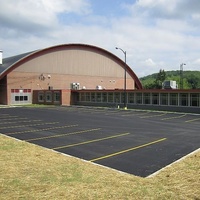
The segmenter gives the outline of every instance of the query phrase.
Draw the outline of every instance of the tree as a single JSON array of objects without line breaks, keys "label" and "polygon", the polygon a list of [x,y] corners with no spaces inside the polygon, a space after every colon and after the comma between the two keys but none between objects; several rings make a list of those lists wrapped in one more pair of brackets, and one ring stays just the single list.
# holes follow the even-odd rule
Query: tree
[{"label": "tree", "polygon": [[150,79],[149,78],[147,82],[146,80],[144,85],[143,83],[144,88],[147,89],[162,89],[162,84],[166,78],[166,74],[164,70],[160,69],[159,73],[153,74]]},{"label": "tree", "polygon": [[159,73],[157,75],[155,82],[155,88],[157,89],[161,89],[162,88],[162,84],[166,78],[166,74],[164,70],[160,69]]},{"label": "tree", "polygon": [[200,79],[194,75],[193,74],[191,75],[188,77],[187,76],[187,81],[190,86],[190,88],[195,89],[197,89],[199,87]]},{"label": "tree", "polygon": [[[184,89],[196,89],[194,88],[200,89],[200,71],[184,71],[184,76],[183,81]],[[149,89],[161,88],[161,87],[160,83],[158,83],[159,81],[156,82],[156,79],[160,79],[160,70],[159,73],[155,73],[151,75],[149,75],[145,77],[140,78],[142,84],[144,88]],[[166,80],[172,80],[177,82],[178,84],[180,81],[180,70],[175,70],[177,71],[165,71],[166,75],[166,76],[165,80],[164,77],[161,82],[165,81]],[[163,71],[162,69],[161,71]]]}]

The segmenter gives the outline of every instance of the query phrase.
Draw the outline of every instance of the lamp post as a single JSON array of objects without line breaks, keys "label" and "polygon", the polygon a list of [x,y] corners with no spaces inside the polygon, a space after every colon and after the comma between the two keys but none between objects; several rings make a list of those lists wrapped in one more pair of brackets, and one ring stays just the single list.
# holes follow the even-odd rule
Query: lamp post
[{"label": "lamp post", "polygon": [[118,49],[122,51],[125,57],[125,61],[123,62],[125,62],[124,71],[124,109],[127,109],[127,101],[126,86],[126,69],[127,71],[126,64],[126,51],[123,50],[123,49],[116,47],[116,49]]},{"label": "lamp post", "polygon": [[181,63],[183,64],[180,64],[180,89],[183,89],[183,65],[187,65],[185,63]]}]

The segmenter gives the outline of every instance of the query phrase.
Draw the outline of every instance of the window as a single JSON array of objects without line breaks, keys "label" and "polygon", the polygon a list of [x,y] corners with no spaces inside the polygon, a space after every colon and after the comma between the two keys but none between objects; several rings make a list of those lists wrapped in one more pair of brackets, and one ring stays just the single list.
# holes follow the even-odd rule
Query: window
[{"label": "window", "polygon": [[120,103],[120,94],[121,93],[117,92],[115,93],[114,94],[114,99],[115,103]]},{"label": "window", "polygon": [[104,92],[102,95],[102,102],[107,102],[107,93]]},{"label": "window", "polygon": [[[124,103],[125,100],[126,102],[127,103],[127,93],[122,92],[121,95],[121,103]],[[126,99],[125,99],[125,98],[126,98]]]},{"label": "window", "polygon": [[56,102],[60,102],[60,92],[54,92],[54,101]]},{"label": "window", "polygon": [[180,93],[179,98],[179,105],[182,106],[188,106],[188,94],[184,93],[186,94],[183,93]]},{"label": "window", "polygon": [[178,105],[178,94],[176,93],[170,93],[170,105]]},{"label": "window", "polygon": [[161,103],[160,101],[161,105],[168,105],[168,94],[166,93],[161,93],[160,95],[160,99]]},{"label": "window", "polygon": [[19,96],[15,96],[15,101],[19,101],[20,100]]},{"label": "window", "polygon": [[150,104],[150,93],[144,93],[144,104]]},{"label": "window", "polygon": [[84,92],[80,94],[80,101],[85,101],[85,93]]},{"label": "window", "polygon": [[94,102],[95,102],[96,98],[95,100],[95,93],[91,93],[91,101]]},{"label": "window", "polygon": [[23,99],[23,96],[20,96],[20,101],[23,101],[24,97]]},{"label": "window", "polygon": [[28,101],[28,96],[15,96],[15,101]]},{"label": "window", "polygon": [[142,104],[142,93],[136,93],[136,103],[138,104]]},{"label": "window", "polygon": [[96,96],[97,102],[101,102],[101,93],[97,93]]},{"label": "window", "polygon": [[108,101],[109,103],[113,103],[113,93],[109,92],[108,95]]},{"label": "window", "polygon": [[24,96],[24,101],[28,101],[28,96]]},{"label": "window", "polygon": [[90,93],[88,92],[86,92],[86,97],[85,98],[87,99],[84,99],[88,102],[90,102]]},{"label": "window", "polygon": [[200,99],[199,98],[199,94],[197,93],[194,93],[190,94],[190,106],[199,106]]},{"label": "window", "polygon": [[44,102],[44,92],[39,92],[38,95],[38,102]]},{"label": "window", "polygon": [[134,103],[134,93],[128,93],[128,103]]},{"label": "window", "polygon": [[157,93],[153,93],[152,96],[152,104],[157,105],[159,105],[159,94]]},{"label": "window", "polygon": [[52,102],[52,92],[46,92],[46,102]]}]

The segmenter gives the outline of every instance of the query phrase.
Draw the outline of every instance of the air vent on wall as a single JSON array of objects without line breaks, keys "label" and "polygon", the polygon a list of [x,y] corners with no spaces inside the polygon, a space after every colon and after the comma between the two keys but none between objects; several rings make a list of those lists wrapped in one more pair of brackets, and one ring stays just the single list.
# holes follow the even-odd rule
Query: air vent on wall
[{"label": "air vent on wall", "polygon": [[80,86],[80,83],[71,83],[71,89],[75,90],[79,90]]}]

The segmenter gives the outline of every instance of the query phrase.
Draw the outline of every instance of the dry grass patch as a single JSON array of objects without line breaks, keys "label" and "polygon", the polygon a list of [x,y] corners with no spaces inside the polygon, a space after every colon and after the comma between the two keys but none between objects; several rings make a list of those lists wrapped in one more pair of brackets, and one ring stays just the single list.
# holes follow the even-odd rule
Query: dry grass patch
[{"label": "dry grass patch", "polygon": [[99,166],[68,156],[63,155],[25,142],[19,141],[0,135],[0,160],[1,164],[0,173],[0,199],[4,200],[15,199],[51,199],[56,200],[69,199],[71,200],[76,199],[96,199],[100,200],[111,199],[170,199],[200,199],[199,185],[200,181],[200,152],[196,153],[180,162],[173,165],[152,178],[142,178],[122,173]]}]

